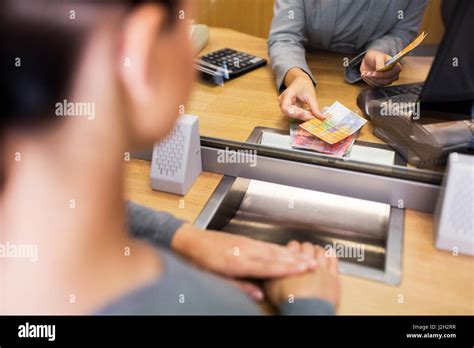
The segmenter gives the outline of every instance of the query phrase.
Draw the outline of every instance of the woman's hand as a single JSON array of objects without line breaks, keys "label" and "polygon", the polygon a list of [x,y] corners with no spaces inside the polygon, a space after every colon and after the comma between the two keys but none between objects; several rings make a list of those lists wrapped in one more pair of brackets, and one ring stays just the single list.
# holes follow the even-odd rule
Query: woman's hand
[{"label": "woman's hand", "polygon": [[300,274],[267,281],[264,286],[267,296],[273,304],[279,305],[293,297],[294,299],[303,298],[316,298],[328,301],[336,308],[339,302],[340,294],[340,284],[337,258],[329,252],[318,246],[314,246],[309,243],[300,243],[293,241],[288,244],[288,248],[295,252],[299,251],[304,253],[309,257],[314,258],[317,262],[317,268],[313,270]]},{"label": "woman's hand", "polygon": [[[308,75],[305,72],[298,68],[291,68],[285,77],[286,90],[279,96],[278,101],[282,112],[289,117],[306,121],[316,117],[323,119],[325,118],[320,109],[317,100],[314,86],[312,81]],[[304,108],[305,104],[309,107],[309,110]]]},{"label": "woman's hand", "polygon": [[398,63],[391,69],[385,72],[376,72],[385,66],[386,61],[390,59],[390,56],[382,52],[375,50],[369,50],[365,55],[360,67],[360,71],[362,79],[371,87],[379,87],[388,85],[398,80],[402,67],[400,63]]},{"label": "woman's hand", "polygon": [[176,233],[172,241],[172,248],[187,259],[201,267],[227,277],[239,277],[266,278],[288,276],[314,269],[316,265],[315,259],[299,250],[293,250],[286,247],[264,242],[233,234],[210,231],[201,231],[189,224],[184,224]]}]

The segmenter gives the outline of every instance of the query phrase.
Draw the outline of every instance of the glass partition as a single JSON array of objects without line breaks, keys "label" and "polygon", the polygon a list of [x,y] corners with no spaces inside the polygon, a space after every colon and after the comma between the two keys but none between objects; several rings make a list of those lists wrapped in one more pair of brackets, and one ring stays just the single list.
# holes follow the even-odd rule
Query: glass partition
[{"label": "glass partition", "polygon": [[[342,41],[361,39],[352,27],[345,28],[336,22],[335,30],[339,32],[339,37],[330,36],[323,25],[318,24],[317,13],[311,23],[311,13],[300,13],[305,10],[296,5],[285,10],[285,14],[274,12],[273,1],[263,0],[243,3],[231,0],[197,1],[194,23],[208,25],[207,45],[195,56],[201,78],[197,81],[189,102],[180,111],[198,116],[203,145],[240,150],[251,150],[263,155],[273,156],[382,175],[386,175],[429,183],[440,183],[448,154],[454,151],[464,152],[468,150],[471,135],[472,123],[461,121],[453,122],[470,117],[450,118],[432,117],[432,113],[422,109],[419,102],[424,88],[422,84],[428,77],[444,30],[439,11],[434,11],[432,4],[428,4],[426,16],[435,16],[433,21],[421,20],[419,31],[430,32],[422,44],[403,59],[400,73],[390,86],[399,89],[375,90],[371,88],[375,80],[365,79],[353,84],[351,73],[363,71],[364,54],[360,63],[352,61],[375,37],[367,37],[367,44],[345,48],[336,43]],[[302,120],[292,118],[291,111],[283,105],[289,98],[296,114],[302,112],[310,116],[316,115],[314,101],[318,103],[319,109],[328,119],[315,124],[314,133],[309,133]],[[363,124],[359,130],[331,144],[321,134],[330,127],[346,128],[361,120]],[[298,53],[301,71],[307,74],[307,81],[315,82],[315,87],[293,86],[295,79],[287,78]],[[448,144],[436,143],[444,136],[439,133],[449,126],[459,139]],[[291,32],[294,21],[299,21],[310,32],[288,37],[280,33]],[[395,98],[386,98],[403,93],[419,93],[408,107]],[[337,102],[355,114],[350,114],[356,121],[340,116],[339,109],[328,109]],[[298,88],[305,89],[301,96],[285,96],[289,89],[286,84]],[[296,37],[301,39],[305,47],[287,45]],[[310,89],[315,90],[316,96],[311,100]],[[219,79],[210,78],[209,74],[218,74]],[[329,43],[320,37],[328,34]],[[421,11],[415,14],[424,18],[425,13]],[[359,23],[360,30],[364,30],[365,23]],[[394,46],[391,52],[399,51]],[[374,117],[374,108],[378,114]],[[258,58],[265,60],[265,65]]]}]

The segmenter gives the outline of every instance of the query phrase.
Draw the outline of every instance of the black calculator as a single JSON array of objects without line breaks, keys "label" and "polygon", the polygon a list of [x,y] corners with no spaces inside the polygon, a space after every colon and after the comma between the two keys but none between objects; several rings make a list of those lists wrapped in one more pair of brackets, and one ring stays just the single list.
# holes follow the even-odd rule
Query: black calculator
[{"label": "black calculator", "polygon": [[267,64],[267,60],[247,53],[228,48],[224,48],[210,53],[194,60],[195,68],[199,70],[204,77],[215,77],[216,75],[220,75],[225,79],[230,79],[234,78],[258,68]]}]

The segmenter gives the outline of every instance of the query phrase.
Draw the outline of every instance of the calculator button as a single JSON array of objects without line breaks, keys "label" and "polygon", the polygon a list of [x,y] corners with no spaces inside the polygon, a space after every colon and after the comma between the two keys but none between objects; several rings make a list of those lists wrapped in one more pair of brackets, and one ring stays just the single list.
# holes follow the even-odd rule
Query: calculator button
[{"label": "calculator button", "polygon": [[263,60],[264,59],[258,58],[260,57],[256,57],[252,59],[249,61],[249,62],[253,64],[259,62]]}]

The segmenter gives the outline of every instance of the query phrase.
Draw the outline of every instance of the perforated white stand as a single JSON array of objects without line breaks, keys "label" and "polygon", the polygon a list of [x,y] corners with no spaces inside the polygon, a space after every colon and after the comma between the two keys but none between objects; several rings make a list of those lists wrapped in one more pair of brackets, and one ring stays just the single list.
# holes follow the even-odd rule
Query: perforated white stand
[{"label": "perforated white stand", "polygon": [[200,139],[198,121],[198,117],[191,115],[181,115],[178,120],[175,128],[169,136],[161,142],[154,145],[153,154],[151,164],[151,187],[155,190],[173,193],[182,195],[186,194],[199,174],[202,172],[202,166],[200,146]]},{"label": "perforated white stand", "polygon": [[435,213],[435,246],[440,249],[447,250],[464,254],[474,255],[474,220],[473,216],[474,208],[474,156],[470,155],[456,154],[451,154],[449,160],[446,172],[444,184],[437,205]]}]

